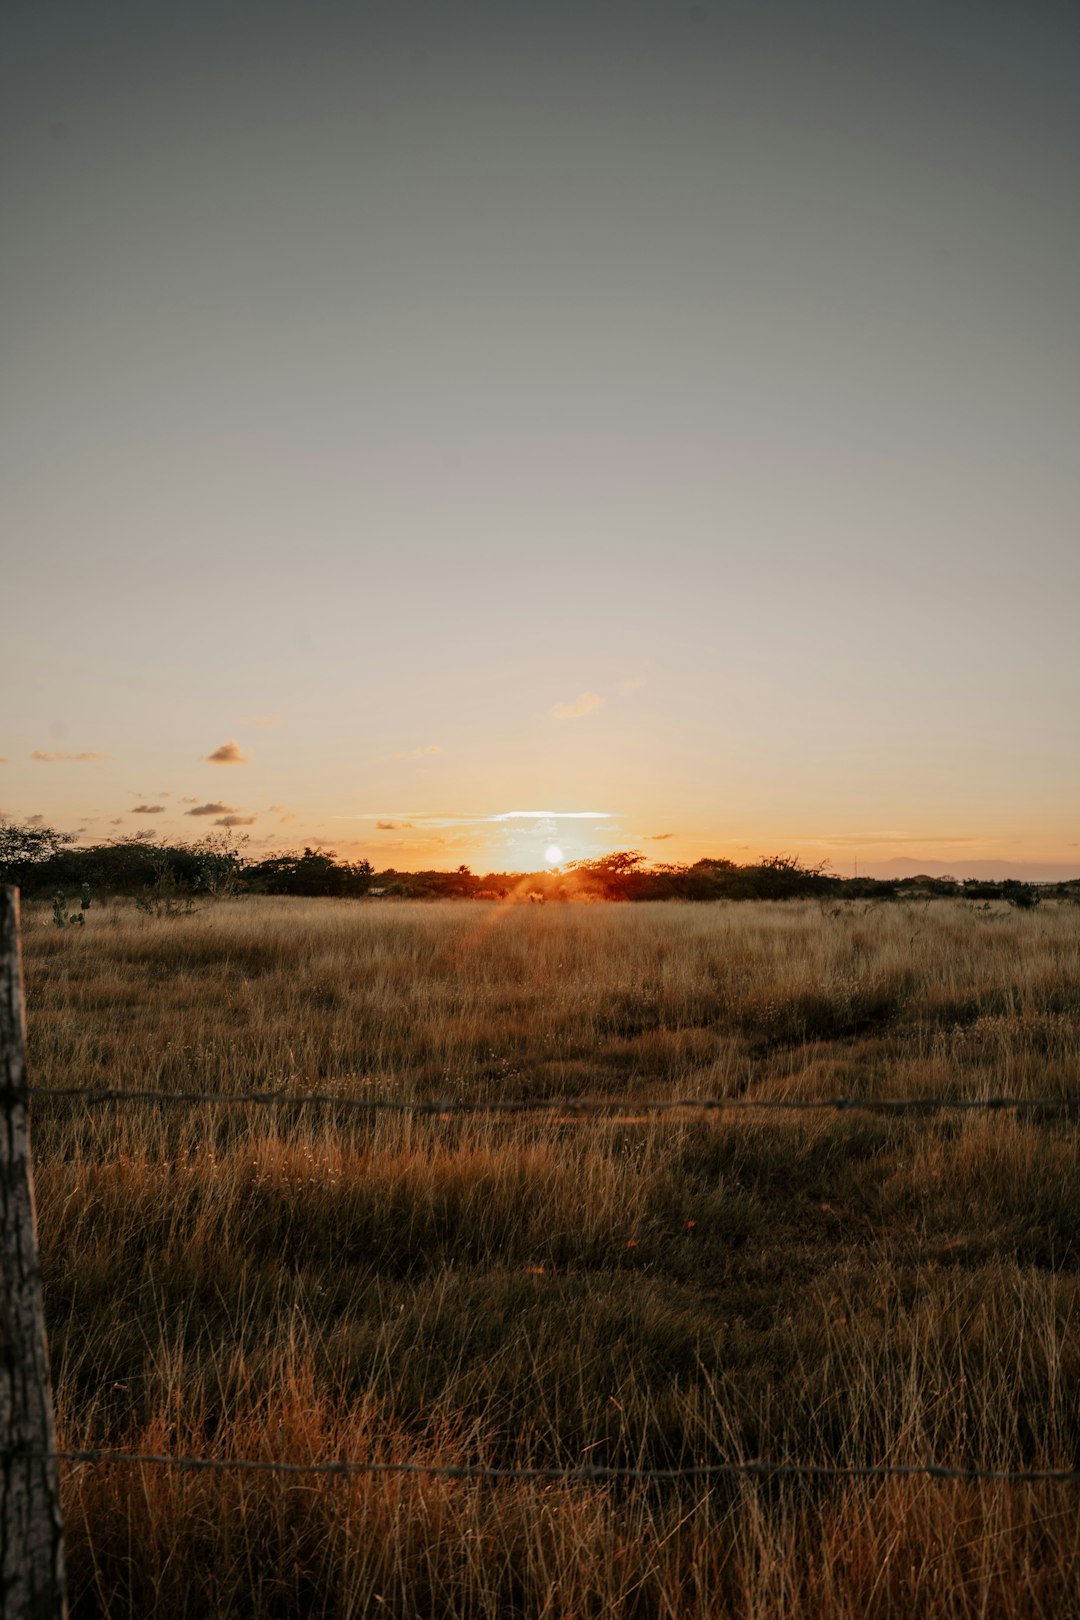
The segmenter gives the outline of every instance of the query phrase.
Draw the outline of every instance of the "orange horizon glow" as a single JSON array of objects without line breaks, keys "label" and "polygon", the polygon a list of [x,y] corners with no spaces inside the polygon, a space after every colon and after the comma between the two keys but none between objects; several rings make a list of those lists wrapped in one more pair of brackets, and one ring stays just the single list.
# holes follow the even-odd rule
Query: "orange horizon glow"
[{"label": "orange horizon glow", "polygon": [[[479,872],[536,872],[624,850],[639,851],[651,865],[690,865],[701,859],[728,859],[741,866],[781,853],[844,876],[931,871],[978,876],[1005,862],[1009,871],[1040,876],[1080,872],[1080,845],[1068,823],[1029,831],[1021,823],[976,835],[962,832],[961,812],[899,823],[840,830],[840,805],[833,806],[833,828],[764,814],[747,787],[732,793],[733,809],[723,818],[702,813],[685,790],[675,814],[658,789],[626,789],[609,765],[588,795],[500,794],[503,802],[554,807],[530,809],[482,809],[482,797],[444,753],[425,766],[424,775],[445,779],[437,800],[384,792],[383,803],[413,804],[409,810],[328,814],[309,774],[302,796],[290,794],[289,738],[284,723],[273,732],[276,761],[266,761],[267,744],[243,739],[244,762],[226,765],[185,764],[173,775],[156,759],[157,777],[171,783],[155,793],[122,786],[150,773],[130,758],[90,759],[91,750],[69,749],[62,758],[0,761],[3,813],[17,821],[38,817],[84,844],[143,834],[164,841],[192,842],[209,832],[243,840],[251,859],[309,845],[336,851],[342,859],[368,859],[377,870],[453,870],[462,863]],[[390,789],[403,772],[393,765],[383,772]],[[619,807],[607,810],[579,808],[583,801]]]},{"label": "orange horizon glow", "polygon": [[[772,855],[788,855],[809,867],[820,867],[836,876],[902,876],[925,872],[935,876],[1024,876],[1034,880],[1054,881],[1080,875],[1080,856],[1045,845],[1027,853],[1013,841],[979,847],[970,839],[937,846],[930,842],[868,837],[855,843],[843,839],[809,838],[746,839],[670,838],[651,850],[648,839],[618,838],[547,841],[544,829],[531,827],[520,838],[494,846],[477,838],[380,844],[374,839],[339,839],[319,831],[305,833],[302,825],[281,838],[253,838],[246,828],[222,829],[212,826],[209,830],[243,840],[242,849],[250,861],[309,847],[331,851],[341,860],[368,860],[378,872],[452,872],[463,864],[475,873],[511,873],[526,876],[566,868],[579,860],[595,860],[622,850],[641,854],[649,867],[689,867],[699,860],[729,860],[737,865],[754,865]],[[154,841],[192,842],[200,829],[181,828],[172,835],[165,826],[154,826]],[[124,829],[105,828],[97,835],[86,831],[75,841],[82,846],[132,834]]]}]

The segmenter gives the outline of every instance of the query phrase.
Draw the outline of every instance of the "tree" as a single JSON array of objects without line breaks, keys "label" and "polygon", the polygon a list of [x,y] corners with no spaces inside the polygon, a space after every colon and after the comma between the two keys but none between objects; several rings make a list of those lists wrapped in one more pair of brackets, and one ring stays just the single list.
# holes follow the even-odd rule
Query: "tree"
[{"label": "tree", "polygon": [[611,899],[630,898],[635,889],[643,887],[646,876],[641,870],[645,863],[645,856],[636,851],[618,851],[595,859],[581,859],[567,864],[565,870],[577,874],[581,887]]},{"label": "tree", "polygon": [[318,851],[306,845],[302,853],[291,852],[268,858],[248,868],[244,877],[251,887],[267,893],[316,897],[353,897],[367,893],[373,874],[373,867],[366,860],[350,863],[337,861],[335,851]]},{"label": "tree", "polygon": [[238,838],[224,830],[217,833],[210,833],[190,846],[190,851],[198,866],[194,886],[198,891],[214,898],[221,898],[236,892],[246,864],[244,850],[249,841],[249,835],[243,834]]},{"label": "tree", "polygon": [[0,882],[25,886],[27,877],[57,855],[72,842],[72,837],[44,824],[28,823],[21,824],[3,820],[0,824]]}]

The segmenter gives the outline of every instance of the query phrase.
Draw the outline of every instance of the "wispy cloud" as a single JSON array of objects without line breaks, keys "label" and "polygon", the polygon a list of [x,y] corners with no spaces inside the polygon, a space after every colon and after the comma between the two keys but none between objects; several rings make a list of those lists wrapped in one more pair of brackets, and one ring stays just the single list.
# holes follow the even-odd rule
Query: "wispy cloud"
[{"label": "wispy cloud", "polygon": [[674,835],[671,831],[653,835],[648,835],[648,841],[665,841],[671,839]]},{"label": "wispy cloud", "polygon": [[111,818],[109,825],[114,826],[120,826],[124,824],[124,817]]},{"label": "wispy cloud", "polygon": [[259,729],[275,729],[280,727],[282,723],[281,717],[275,714],[269,713],[264,715],[244,717],[240,723]]},{"label": "wispy cloud", "polygon": [[235,764],[247,762],[249,757],[241,749],[234,739],[221,745],[206,757],[207,762],[222,764]]},{"label": "wispy cloud", "polygon": [[64,761],[85,763],[104,760],[110,757],[102,753],[94,752],[80,752],[76,753],[62,752],[49,752],[35,749],[30,755],[31,759],[41,762],[51,762]]},{"label": "wispy cloud", "polygon": [[6,756],[0,756],[0,763],[8,763],[9,761]]},{"label": "wispy cloud", "polygon": [[516,809],[493,814],[460,814],[422,811],[362,812],[343,819],[375,821],[377,825],[384,822],[419,824],[424,827],[441,827],[503,823],[516,820],[585,820],[602,821],[610,818],[610,811],[589,810]]},{"label": "wispy cloud", "polygon": [[406,760],[413,761],[440,754],[442,750],[438,744],[417,747],[408,751],[398,752],[393,755],[394,760]]},{"label": "wispy cloud", "polygon": [[140,815],[154,815],[165,812],[166,807],[162,805],[141,804],[132,808],[129,813]]},{"label": "wispy cloud", "polygon": [[597,711],[604,705],[605,699],[598,693],[591,691],[584,691],[572,702],[555,704],[548,711],[548,717],[559,720],[576,719]]},{"label": "wispy cloud", "polygon": [[215,820],[214,825],[229,828],[253,825],[258,817],[254,814],[246,816],[235,814],[229,814]]},{"label": "wispy cloud", "polygon": [[615,684],[615,690],[621,693],[630,694],[643,688],[646,683],[644,678],[637,677],[621,680]]},{"label": "wispy cloud", "polygon": [[546,809],[517,809],[481,818],[493,822],[501,822],[518,819],[536,819],[603,820],[608,818],[611,813],[607,811],[586,810],[582,811],[576,810],[570,811]]},{"label": "wispy cloud", "polygon": [[197,806],[185,812],[186,816],[199,817],[235,813],[235,808],[221,802],[209,802]]},{"label": "wispy cloud", "polygon": [[410,821],[377,820],[376,825],[377,830],[386,831],[412,829],[414,824]]}]

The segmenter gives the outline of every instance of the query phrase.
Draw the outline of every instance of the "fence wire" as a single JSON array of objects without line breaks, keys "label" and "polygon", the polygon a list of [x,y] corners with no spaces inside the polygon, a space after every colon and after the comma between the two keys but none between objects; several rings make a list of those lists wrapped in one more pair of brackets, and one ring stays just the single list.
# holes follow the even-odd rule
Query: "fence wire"
[{"label": "fence wire", "polygon": [[66,1449],[47,1453],[7,1448],[0,1451],[5,1461],[32,1459],[87,1465],[122,1464],[164,1466],[191,1472],[246,1472],[301,1476],[418,1476],[466,1481],[535,1481],[573,1483],[597,1483],[622,1481],[669,1482],[741,1476],[764,1478],[824,1479],[926,1478],[950,1481],[1063,1484],[1080,1482],[1080,1468],[1044,1469],[993,1469],[936,1463],[832,1465],[753,1459],[669,1467],[639,1467],[627,1465],[503,1466],[436,1464],[338,1459],[291,1462],[268,1459],[198,1457],[92,1449]]},{"label": "fence wire", "polygon": [[25,1102],[73,1099],[92,1105],[161,1104],[343,1108],[357,1112],[430,1116],[550,1114],[573,1118],[690,1112],[718,1113],[727,1111],[840,1112],[858,1111],[885,1114],[988,1111],[1060,1112],[1080,1109],[1080,1095],[961,1097],[939,1096],[887,1098],[842,1095],[820,1098],[759,1097],[740,1095],[699,1098],[528,1098],[477,1100],[373,1098],[331,1093],[301,1094],[282,1091],[215,1092],[93,1087],[29,1087],[17,1093],[0,1091],[0,1102],[15,1100]]},{"label": "fence wire", "polygon": [[[1069,1093],[1057,1096],[925,1097],[879,1098],[841,1095],[823,1098],[767,1098],[742,1095],[696,1098],[525,1098],[478,1100],[372,1098],[332,1093],[166,1091],[131,1088],[30,1086],[17,1093],[18,1101],[78,1100],[90,1105],[158,1104],[340,1108],[362,1113],[444,1117],[474,1115],[541,1115],[570,1120],[681,1113],[760,1111],[836,1113],[855,1111],[884,1114],[988,1111],[1060,1112],[1080,1107],[1080,1098]],[[571,1483],[707,1481],[733,1477],[800,1480],[922,1478],[949,1481],[1067,1484],[1080,1482],[1080,1469],[992,1469],[936,1463],[831,1465],[755,1459],[669,1467],[642,1467],[598,1464],[563,1466],[491,1466],[332,1459],[306,1462],[139,1453],[92,1448],[60,1450],[46,1454],[8,1449],[0,1452],[7,1459],[43,1457],[70,1465],[162,1466],[190,1472],[247,1472],[287,1476],[414,1476],[463,1481],[529,1481]]]}]

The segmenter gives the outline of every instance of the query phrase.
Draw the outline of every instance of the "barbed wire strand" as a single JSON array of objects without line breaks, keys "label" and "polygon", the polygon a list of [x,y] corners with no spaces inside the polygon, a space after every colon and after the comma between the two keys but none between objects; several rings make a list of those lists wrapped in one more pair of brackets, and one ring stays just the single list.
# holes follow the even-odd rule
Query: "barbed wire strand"
[{"label": "barbed wire strand", "polygon": [[820,1098],[765,1098],[740,1095],[700,1098],[529,1098],[477,1100],[371,1098],[329,1093],[303,1094],[278,1091],[214,1092],[116,1088],[31,1086],[14,1094],[0,1089],[0,1101],[77,1100],[96,1105],[138,1103],[216,1105],[254,1105],[338,1107],[360,1112],[430,1115],[557,1113],[572,1117],[689,1111],[712,1112],[753,1110],[839,1112],[858,1111],[885,1113],[952,1111],[1061,1110],[1080,1107],[1080,1097],[1071,1095],[1026,1097],[1010,1095],[964,1098],[938,1096],[890,1098],[839,1096]]},{"label": "barbed wire strand", "polygon": [[[173,1467],[183,1471],[236,1471],[291,1475],[355,1476],[408,1475],[457,1480],[528,1480],[572,1483],[629,1480],[657,1482],[743,1476],[769,1478],[830,1479],[908,1478],[1015,1483],[1080,1483],[1080,1469],[985,1469],[935,1463],[828,1465],[754,1459],[660,1469],[609,1465],[503,1467],[333,1460],[298,1463],[259,1459],[195,1457],[122,1452],[95,1448],[37,1453],[6,1448],[0,1454],[84,1465],[121,1464]],[[361,1111],[438,1116],[473,1114],[559,1113],[572,1117],[687,1111],[760,1110],[867,1111],[891,1113],[944,1110],[1060,1109],[1075,1101],[1070,1097],[911,1098],[881,1099],[841,1096],[817,1099],[722,1097],[679,1099],[517,1099],[477,1101],[375,1099],[333,1094],[169,1092],[119,1088],[65,1087],[29,1087],[19,1092],[19,1100],[76,1099],[99,1104],[160,1103],[345,1107]]]},{"label": "barbed wire strand", "polygon": [[991,1469],[934,1463],[829,1465],[755,1459],[672,1467],[641,1467],[598,1464],[562,1467],[537,1465],[518,1467],[340,1460],[290,1462],[268,1459],[201,1457],[135,1453],[93,1448],[44,1452],[5,1447],[0,1453],[6,1460],[29,1459],[91,1465],[116,1464],[167,1466],[186,1471],[236,1471],[291,1475],[361,1476],[408,1475],[469,1481],[494,1480],[500,1481],[527,1480],[574,1483],[630,1480],[660,1482],[740,1476],[811,1479],[929,1478],[953,1481],[983,1481],[1007,1483],[1080,1483],[1080,1469]]}]

